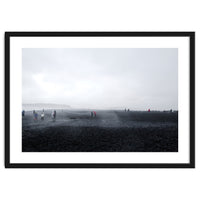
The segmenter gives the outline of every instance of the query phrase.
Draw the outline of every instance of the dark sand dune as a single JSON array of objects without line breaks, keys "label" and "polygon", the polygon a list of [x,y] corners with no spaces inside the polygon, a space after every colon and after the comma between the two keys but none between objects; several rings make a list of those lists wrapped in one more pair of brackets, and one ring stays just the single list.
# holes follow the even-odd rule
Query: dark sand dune
[{"label": "dark sand dune", "polygon": [[[93,118],[90,117],[90,111],[81,111],[61,110],[57,112],[57,117],[55,121],[51,120],[51,111],[45,111],[45,119],[43,122],[39,117],[37,121],[33,120],[32,112],[26,112],[26,113],[22,120],[22,151],[25,152],[178,152],[178,113],[156,112],[134,112],[112,111],[97,111],[97,117]],[[42,113],[38,111],[39,114]]]}]

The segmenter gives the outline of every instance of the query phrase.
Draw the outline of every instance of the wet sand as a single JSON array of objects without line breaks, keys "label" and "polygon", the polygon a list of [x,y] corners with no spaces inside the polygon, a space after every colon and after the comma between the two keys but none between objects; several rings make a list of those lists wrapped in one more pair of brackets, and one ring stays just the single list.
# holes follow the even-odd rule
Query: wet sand
[{"label": "wet sand", "polygon": [[[45,119],[41,120],[39,116],[38,121],[33,120],[32,112],[26,112],[24,117],[22,119],[22,151],[25,152],[178,152],[178,113],[174,112],[173,113],[163,112],[137,112],[132,111],[128,112],[120,111],[97,111],[97,116],[92,118],[91,118],[89,110],[73,110],[58,110],[56,119],[54,122],[51,118],[51,111],[45,111]],[[40,116],[41,111],[37,111]]]}]

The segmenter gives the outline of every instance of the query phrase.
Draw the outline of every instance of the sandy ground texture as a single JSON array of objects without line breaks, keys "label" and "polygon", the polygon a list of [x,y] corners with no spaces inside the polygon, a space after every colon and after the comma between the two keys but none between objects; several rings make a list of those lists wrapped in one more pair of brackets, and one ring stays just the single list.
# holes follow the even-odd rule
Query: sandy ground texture
[{"label": "sandy ground texture", "polygon": [[67,110],[57,110],[56,120],[52,120],[51,115],[51,111],[45,111],[45,116],[44,120],[39,119],[42,111],[37,111],[38,115],[38,120],[33,120],[33,113],[29,111],[25,112],[25,116],[22,117],[22,151],[25,152],[178,152],[178,113],[176,112],[168,113],[170,112],[144,112],[132,111],[128,112],[120,111],[97,111],[97,117],[91,117],[91,111]]}]

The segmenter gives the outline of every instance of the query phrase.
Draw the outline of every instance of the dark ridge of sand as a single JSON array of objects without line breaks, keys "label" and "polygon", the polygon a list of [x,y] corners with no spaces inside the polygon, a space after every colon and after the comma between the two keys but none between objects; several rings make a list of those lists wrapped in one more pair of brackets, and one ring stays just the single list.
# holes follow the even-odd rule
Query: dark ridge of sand
[{"label": "dark ridge of sand", "polygon": [[25,152],[178,152],[178,113],[150,112],[133,112],[113,111],[97,111],[97,118],[90,118],[90,111],[57,111],[57,118],[55,122],[52,121],[49,110],[45,114],[45,120],[34,121],[31,112],[27,112],[25,117],[23,117],[22,132],[22,151]]}]

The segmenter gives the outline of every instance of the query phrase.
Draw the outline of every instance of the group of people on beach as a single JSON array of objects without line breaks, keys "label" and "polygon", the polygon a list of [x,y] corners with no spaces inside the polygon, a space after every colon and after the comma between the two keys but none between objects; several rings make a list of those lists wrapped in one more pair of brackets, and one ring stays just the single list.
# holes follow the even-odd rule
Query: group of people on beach
[{"label": "group of people on beach", "polygon": [[[38,119],[38,114],[34,109],[33,112],[33,117],[34,121],[37,121]],[[53,112],[52,110],[51,117],[54,121],[56,118],[56,110],[54,110]],[[40,116],[41,121],[42,120],[44,120],[45,116],[44,108]],[[25,110],[23,110],[22,113],[22,117],[26,116],[25,115]]]},{"label": "group of people on beach", "polygon": [[[38,114],[34,109],[33,112],[33,117],[34,121],[37,121],[38,119]],[[56,118],[56,110],[53,110],[51,114],[51,118],[52,118],[54,122]],[[42,120],[44,120],[45,116],[44,108],[40,116],[41,121]],[[97,116],[96,111],[92,111],[91,114],[91,116],[92,118]],[[25,115],[25,110],[23,110],[22,113],[22,117],[26,116]]]},{"label": "group of people on beach", "polygon": [[96,117],[96,113],[97,112],[93,111],[91,113],[91,118]]},{"label": "group of people on beach", "polygon": [[[130,109],[126,109],[125,107],[125,112],[130,112]],[[146,110],[149,112],[150,112],[150,109]]]}]

